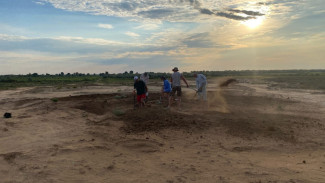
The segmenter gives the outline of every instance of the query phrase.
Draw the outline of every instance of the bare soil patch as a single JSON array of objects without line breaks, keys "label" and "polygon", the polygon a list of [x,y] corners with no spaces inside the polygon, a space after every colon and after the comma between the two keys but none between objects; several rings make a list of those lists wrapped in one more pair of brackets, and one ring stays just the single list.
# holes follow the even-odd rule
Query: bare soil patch
[{"label": "bare soil patch", "polygon": [[[209,182],[218,183],[233,182],[237,183],[266,182],[288,183],[297,182],[316,183],[325,182],[325,120],[323,103],[293,99],[283,94],[291,95],[286,90],[278,94],[274,91],[264,93],[249,85],[245,86],[232,83],[226,87],[218,88],[208,88],[209,107],[197,101],[193,91],[184,88],[181,111],[174,104],[170,110],[159,102],[160,96],[158,91],[151,90],[148,105],[142,109],[135,109],[133,94],[125,92],[114,92],[102,94],[90,93],[83,89],[86,94],[71,95],[71,92],[46,95],[42,93],[25,94],[23,90],[18,94],[5,97],[3,92],[0,102],[0,111],[13,113],[12,118],[0,118],[0,182],[69,182],[175,182]],[[318,93],[316,101],[322,101],[324,97]],[[110,91],[118,91],[115,87]]]}]

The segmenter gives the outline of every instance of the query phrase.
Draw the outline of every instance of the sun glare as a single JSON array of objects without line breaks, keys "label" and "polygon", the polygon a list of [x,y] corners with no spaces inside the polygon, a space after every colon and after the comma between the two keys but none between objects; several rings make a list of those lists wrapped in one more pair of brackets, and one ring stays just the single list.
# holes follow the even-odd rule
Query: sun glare
[{"label": "sun glare", "polygon": [[252,19],[240,22],[249,28],[252,29],[254,29],[258,27],[263,23],[264,17],[265,16],[261,17],[257,17],[256,19]]}]

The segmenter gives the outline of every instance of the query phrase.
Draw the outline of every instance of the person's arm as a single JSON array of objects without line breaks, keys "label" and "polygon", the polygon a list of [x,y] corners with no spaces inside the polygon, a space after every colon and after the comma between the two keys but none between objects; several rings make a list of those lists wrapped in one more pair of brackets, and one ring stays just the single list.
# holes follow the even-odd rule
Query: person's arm
[{"label": "person's arm", "polygon": [[204,86],[201,82],[198,87],[197,93],[198,92],[202,92],[203,86]]},{"label": "person's arm", "polygon": [[186,80],[183,75],[181,75],[181,79],[185,82],[187,87],[189,87],[189,86]]}]

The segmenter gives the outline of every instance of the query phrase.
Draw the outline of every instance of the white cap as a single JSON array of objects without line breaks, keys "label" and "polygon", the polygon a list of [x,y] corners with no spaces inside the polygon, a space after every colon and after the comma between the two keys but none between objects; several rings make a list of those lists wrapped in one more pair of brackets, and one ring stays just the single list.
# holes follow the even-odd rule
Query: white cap
[{"label": "white cap", "polygon": [[134,76],[134,80],[137,80],[138,78],[138,76]]}]

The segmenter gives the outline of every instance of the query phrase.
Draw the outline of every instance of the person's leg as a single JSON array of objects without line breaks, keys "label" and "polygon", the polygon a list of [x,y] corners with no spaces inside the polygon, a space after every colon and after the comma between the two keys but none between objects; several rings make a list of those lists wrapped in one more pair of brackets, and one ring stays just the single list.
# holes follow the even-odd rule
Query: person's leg
[{"label": "person's leg", "polygon": [[202,95],[203,101],[205,101],[206,103],[207,99],[207,92],[206,87],[205,85],[202,89]]},{"label": "person's leg", "polygon": [[168,101],[168,106],[166,107],[171,107],[173,96],[171,94]]},{"label": "person's leg", "polygon": [[200,101],[202,97],[202,92],[197,92],[197,97],[198,101]]},{"label": "person's leg", "polygon": [[139,109],[141,106],[141,95],[137,95],[137,102]]},{"label": "person's leg", "polygon": [[169,100],[170,92],[165,92],[164,95],[167,101]]},{"label": "person's leg", "polygon": [[170,93],[168,102],[168,104],[169,102],[168,107],[171,107],[172,101],[176,92],[176,87],[173,87],[171,93]]},{"label": "person's leg", "polygon": [[178,109],[182,108],[181,107],[181,99],[182,93],[180,85],[178,88],[177,86],[177,93],[178,99],[177,97]]},{"label": "person's leg", "polygon": [[145,102],[146,96],[145,94],[138,95],[138,96],[137,100],[138,98],[138,102],[139,108],[140,108],[145,106]]},{"label": "person's leg", "polygon": [[146,101],[147,103],[146,99],[147,101],[147,96],[148,95],[144,94],[142,96],[142,105],[144,108]]},{"label": "person's leg", "polygon": [[164,101],[167,101],[167,104],[169,102],[170,94],[170,92],[165,92],[164,95]]},{"label": "person's leg", "polygon": [[145,97],[145,102],[149,101],[148,100],[148,92],[146,92]]},{"label": "person's leg", "polygon": [[202,89],[202,94],[203,104],[203,108],[207,109],[209,106],[208,107],[207,93],[206,87],[205,85]]},{"label": "person's leg", "polygon": [[147,98],[141,98],[140,106],[141,108],[145,106],[145,99]]}]

